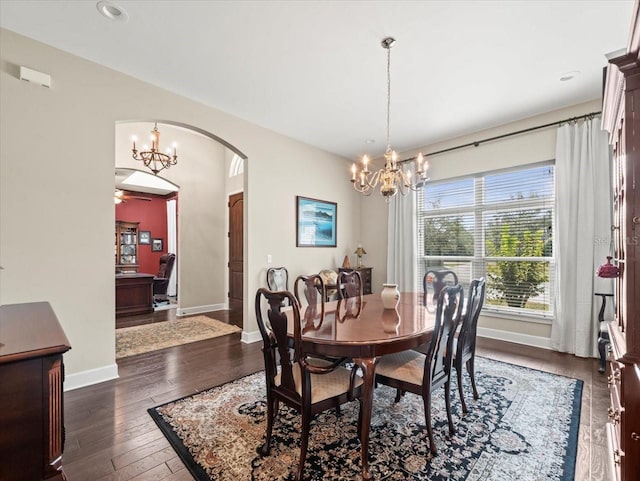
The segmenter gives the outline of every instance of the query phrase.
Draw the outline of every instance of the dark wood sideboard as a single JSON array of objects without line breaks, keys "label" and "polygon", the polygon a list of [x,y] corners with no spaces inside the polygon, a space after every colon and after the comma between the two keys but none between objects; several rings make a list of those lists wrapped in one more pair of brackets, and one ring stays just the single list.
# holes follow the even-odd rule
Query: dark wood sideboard
[{"label": "dark wood sideboard", "polygon": [[141,273],[132,273],[130,274],[119,274],[115,276],[116,317],[131,315],[150,313],[154,311],[153,304],[153,283],[154,275]]},{"label": "dark wood sideboard", "polygon": [[607,70],[605,94],[603,104],[603,128],[609,132],[613,153],[614,222],[613,229],[615,251],[614,255],[621,274],[615,280],[615,320],[609,324],[609,335],[611,341],[608,368],[608,383],[610,390],[610,405],[608,412],[607,434],[610,461],[615,481],[640,481],[640,120],[640,31],[639,2],[635,3],[632,30],[626,54],[610,60]]},{"label": "dark wood sideboard", "polygon": [[63,407],[63,383],[64,377],[63,354],[71,348],[68,340],[49,304],[44,302],[0,306],[0,481],[62,481],[67,479],[61,466],[64,443]]}]

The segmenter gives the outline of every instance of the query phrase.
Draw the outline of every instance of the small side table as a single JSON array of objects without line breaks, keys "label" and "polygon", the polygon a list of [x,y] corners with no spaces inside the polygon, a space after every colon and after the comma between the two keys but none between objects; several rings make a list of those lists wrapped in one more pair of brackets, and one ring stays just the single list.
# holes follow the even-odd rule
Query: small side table
[{"label": "small side table", "polygon": [[594,293],[595,296],[600,296],[602,300],[601,307],[598,316],[598,349],[600,358],[598,373],[604,373],[606,369],[606,359],[607,347],[610,343],[610,340],[606,324],[604,319],[604,315],[606,304],[606,297],[613,297],[613,294],[607,293]]}]

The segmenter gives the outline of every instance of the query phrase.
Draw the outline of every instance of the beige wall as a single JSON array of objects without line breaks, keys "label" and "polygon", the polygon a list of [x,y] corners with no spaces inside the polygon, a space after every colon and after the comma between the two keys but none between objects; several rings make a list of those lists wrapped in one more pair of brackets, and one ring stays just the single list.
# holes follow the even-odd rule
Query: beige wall
[{"label": "beige wall", "polygon": [[[468,175],[479,172],[501,169],[555,159],[556,132],[558,128],[553,127],[482,144],[478,147],[470,147],[427,158],[430,164],[429,177],[433,181]],[[601,110],[601,100],[594,101],[551,112],[444,142],[419,148],[414,151],[403,152],[399,158],[408,158],[421,151],[425,153],[433,152],[460,145],[580,115]],[[372,197],[364,199],[362,208],[363,218],[373,219],[373,212],[384,212],[386,216],[363,224],[362,231],[363,242],[367,247],[371,246],[375,256],[368,256],[370,265],[375,267],[374,285],[386,276],[387,222],[387,209],[382,209],[380,198]],[[479,327],[520,335],[541,337],[546,339],[550,337],[550,324],[546,322],[516,320],[486,316],[480,316]]]},{"label": "beige wall", "polygon": [[[324,268],[335,268],[341,265],[345,255],[351,254],[357,247],[360,225],[360,199],[348,181],[349,165],[346,161],[335,162],[330,154],[308,148],[302,144],[298,144],[287,150],[283,144],[281,152],[269,162],[249,162],[248,183],[246,193],[252,206],[248,220],[248,237],[256,240],[249,253],[250,261],[256,268],[249,275],[250,294],[254,295],[257,286],[265,285],[268,254],[272,256],[272,266],[287,266],[291,280],[301,274],[315,273]],[[337,248],[296,248],[295,216],[297,195],[329,201],[337,203]]]},{"label": "beige wall", "polygon": [[[64,356],[68,375],[95,370],[95,381],[103,370],[115,366],[113,233],[114,213],[113,202],[116,123],[132,119],[163,119],[194,126],[216,135],[242,151],[248,158],[245,179],[246,248],[245,257],[245,332],[257,330],[251,306],[256,288],[263,285],[267,254],[272,254],[274,264],[286,265],[293,275],[339,264],[346,253],[354,250],[359,238],[360,199],[343,179],[348,173],[348,164],[342,159],[224,113],[5,30],[0,30],[0,266],[0,304],[47,300],[53,305],[73,348]],[[295,244],[295,195],[303,195],[338,202],[338,249],[296,249]],[[20,64],[52,75],[51,90],[18,80],[17,70]],[[180,147],[182,159],[175,170],[188,169],[186,145]],[[194,233],[198,226],[181,226],[182,236]],[[194,204],[208,201],[204,192],[193,195]],[[181,253],[181,262],[188,262],[189,252]],[[188,171],[180,175],[197,175]]]}]

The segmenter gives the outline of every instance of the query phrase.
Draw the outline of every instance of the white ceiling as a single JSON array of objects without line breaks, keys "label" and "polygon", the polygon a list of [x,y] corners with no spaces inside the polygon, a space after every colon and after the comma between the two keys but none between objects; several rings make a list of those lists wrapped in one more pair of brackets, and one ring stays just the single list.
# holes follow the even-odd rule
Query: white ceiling
[{"label": "white ceiling", "polygon": [[[128,12],[128,22],[113,22],[99,14],[94,0],[0,0],[0,22],[1,26],[201,102],[312,145],[353,159],[365,152],[378,157],[386,147],[386,52],[379,44],[384,37],[393,36],[398,40],[391,54],[391,144],[398,152],[601,97],[605,54],[626,47],[633,10],[633,0],[541,1],[298,1],[114,0]],[[575,70],[582,72],[574,81],[560,82],[559,76]],[[375,144],[367,145],[365,139],[375,139]]]}]

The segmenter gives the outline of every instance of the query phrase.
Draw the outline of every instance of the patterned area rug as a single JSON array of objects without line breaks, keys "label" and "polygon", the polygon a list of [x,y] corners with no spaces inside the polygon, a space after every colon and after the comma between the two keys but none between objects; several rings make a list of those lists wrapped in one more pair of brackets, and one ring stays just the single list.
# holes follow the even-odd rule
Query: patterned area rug
[{"label": "patterned area rug", "polygon": [[[394,403],[395,390],[380,385],[375,391],[370,444],[370,469],[374,480],[567,481],[574,479],[582,385],[582,381],[483,358],[476,358],[476,379],[480,396],[479,401],[468,400],[469,413],[463,417],[457,395],[457,385],[452,391],[453,416],[457,431],[451,439],[447,434],[443,389],[434,396],[432,418],[438,451],[434,458],[429,454],[422,399],[407,393],[398,404]],[[264,372],[259,372],[236,381],[148,410],[193,475],[200,481],[217,480],[232,481],[293,480],[299,454],[300,416],[282,404],[274,425],[271,454],[262,458],[256,453],[263,440],[266,407]],[[360,444],[356,434],[358,402],[344,405],[339,417],[332,411],[319,415],[312,423],[307,460],[305,464],[305,480],[361,480]]]},{"label": "patterned area rug", "polygon": [[204,316],[191,317],[120,329],[116,330],[116,359],[152,351],[220,336],[241,331],[237,326],[229,324]]}]

